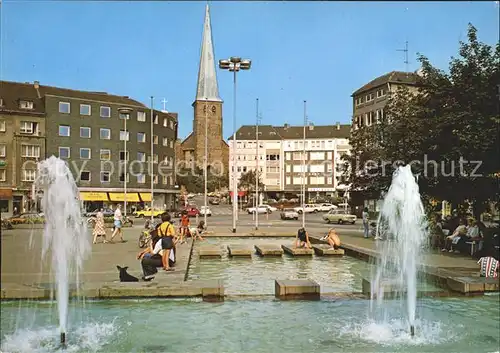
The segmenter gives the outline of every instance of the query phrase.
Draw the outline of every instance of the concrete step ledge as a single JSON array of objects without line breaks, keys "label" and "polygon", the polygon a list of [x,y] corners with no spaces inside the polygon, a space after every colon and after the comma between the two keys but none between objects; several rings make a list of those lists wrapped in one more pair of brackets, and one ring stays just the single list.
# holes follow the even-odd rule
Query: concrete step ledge
[{"label": "concrete step ledge", "polygon": [[312,300],[320,300],[320,286],[317,282],[310,280],[275,280],[275,297],[282,300],[295,300],[299,299]]}]

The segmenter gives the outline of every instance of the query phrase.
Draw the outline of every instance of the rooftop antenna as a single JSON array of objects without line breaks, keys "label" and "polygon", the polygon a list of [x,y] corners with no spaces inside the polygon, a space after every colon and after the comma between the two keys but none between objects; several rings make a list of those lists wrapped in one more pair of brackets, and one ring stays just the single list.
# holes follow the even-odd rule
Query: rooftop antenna
[{"label": "rooftop antenna", "polygon": [[405,62],[404,60],[405,66],[405,71],[408,72],[409,70],[408,50],[408,41],[405,41],[405,48],[403,49],[397,49],[397,51],[404,52],[405,56]]}]

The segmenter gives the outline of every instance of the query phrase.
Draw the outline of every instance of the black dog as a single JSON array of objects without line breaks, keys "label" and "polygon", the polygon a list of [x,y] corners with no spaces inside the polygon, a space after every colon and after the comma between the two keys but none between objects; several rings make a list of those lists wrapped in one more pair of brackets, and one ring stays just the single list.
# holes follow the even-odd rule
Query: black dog
[{"label": "black dog", "polygon": [[127,271],[128,267],[123,267],[117,266],[117,270],[118,269],[120,273],[119,274],[120,282],[138,282],[139,280],[139,279],[127,273]]}]

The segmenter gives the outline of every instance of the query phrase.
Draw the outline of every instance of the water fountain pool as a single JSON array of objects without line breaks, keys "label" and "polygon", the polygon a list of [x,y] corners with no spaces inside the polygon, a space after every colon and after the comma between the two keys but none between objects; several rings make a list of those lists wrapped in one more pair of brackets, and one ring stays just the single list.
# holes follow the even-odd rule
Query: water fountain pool
[{"label": "water fountain pool", "polygon": [[[349,299],[322,300],[315,302],[276,301],[271,295],[254,300],[227,300],[219,304],[201,302],[197,300],[113,300],[92,301],[81,307],[77,301],[67,301],[71,273],[77,273],[90,238],[81,222],[67,223],[68,217],[72,220],[79,219],[77,209],[72,207],[76,193],[71,177],[54,184],[52,177],[40,184],[48,189],[44,212],[50,213],[50,205],[56,206],[48,230],[52,233],[44,235],[46,244],[63,251],[64,257],[53,254],[54,264],[68,264],[67,271],[56,271],[55,281],[58,285],[59,302],[1,302],[1,334],[0,351],[12,353],[46,353],[61,350],[57,337],[60,332],[68,332],[65,350],[69,352],[252,352],[288,352],[292,351],[325,352],[493,352],[498,350],[500,325],[499,295],[474,298],[425,298],[408,304],[406,297],[383,302],[383,320],[372,313],[369,300]],[[229,293],[270,294],[266,284],[279,277],[296,278],[312,277],[334,292],[358,291],[363,277],[370,271],[369,264],[348,257],[332,259],[299,259],[284,257],[280,259],[224,259],[214,261],[207,267],[203,261],[194,260],[190,269],[189,280],[213,276],[223,276]],[[418,329],[412,338],[407,328],[410,316]],[[292,239],[266,239],[265,242],[287,243]],[[50,164],[41,164],[52,169],[59,163],[53,160]],[[64,185],[64,192],[49,185]],[[209,239],[208,243],[222,243],[221,239]],[[259,239],[244,240],[254,245]],[[391,272],[382,272],[381,277],[386,276]],[[72,264],[66,263],[71,259],[76,260]]]}]

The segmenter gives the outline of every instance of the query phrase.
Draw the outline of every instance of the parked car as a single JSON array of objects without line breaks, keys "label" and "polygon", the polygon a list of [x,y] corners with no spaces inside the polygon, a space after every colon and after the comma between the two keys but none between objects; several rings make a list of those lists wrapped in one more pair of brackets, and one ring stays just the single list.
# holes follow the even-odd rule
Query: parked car
[{"label": "parked car", "polygon": [[153,215],[153,217],[157,217],[165,212],[164,210],[156,209],[150,210],[152,209],[144,209],[146,210],[134,211],[133,214],[136,218],[152,217],[150,216]]},{"label": "parked car", "polygon": [[357,219],[356,215],[350,214],[350,212],[343,209],[332,209],[332,210],[327,213],[328,214],[323,215],[323,220],[324,220],[328,223],[339,223],[337,224],[348,223],[355,224],[355,223]]},{"label": "parked car", "polygon": [[255,207],[250,207],[246,209],[246,210],[248,214],[252,214],[258,212],[260,214],[264,214],[268,213],[269,214],[273,212],[277,211],[277,208],[267,205],[260,205],[257,207],[257,211]]},{"label": "parked car", "polygon": [[[200,215],[200,210],[194,206],[189,206],[185,208],[180,210],[175,213],[175,217],[181,217],[183,212],[186,211],[187,211],[188,218],[189,217],[194,217],[198,215]],[[207,215],[208,217],[208,214]]]},{"label": "parked car", "polygon": [[217,198],[210,198],[209,200],[209,204],[214,205],[218,205],[220,204],[220,200]]},{"label": "parked car", "polygon": [[319,205],[319,208],[321,212],[328,212],[333,209],[337,209],[338,207],[335,205],[328,203],[323,203]]},{"label": "parked car", "polygon": [[205,215],[205,212],[207,216],[211,216],[212,214],[212,213],[209,207],[201,206],[199,212],[200,215],[203,216]]},{"label": "parked car", "polygon": [[282,220],[293,219],[298,220],[299,216],[299,214],[292,208],[286,208],[282,210],[280,216]]},{"label": "parked car", "polygon": [[[104,217],[109,217],[114,216],[114,212],[112,209],[108,208],[104,209],[103,208],[103,213]],[[100,209],[93,210],[95,211],[85,213],[85,217],[96,217]]]},{"label": "parked car", "polygon": [[306,204],[304,209],[302,206],[295,207],[294,209],[298,214],[302,214],[303,212],[308,213],[315,213],[320,212],[320,208],[319,205],[315,204]]}]

